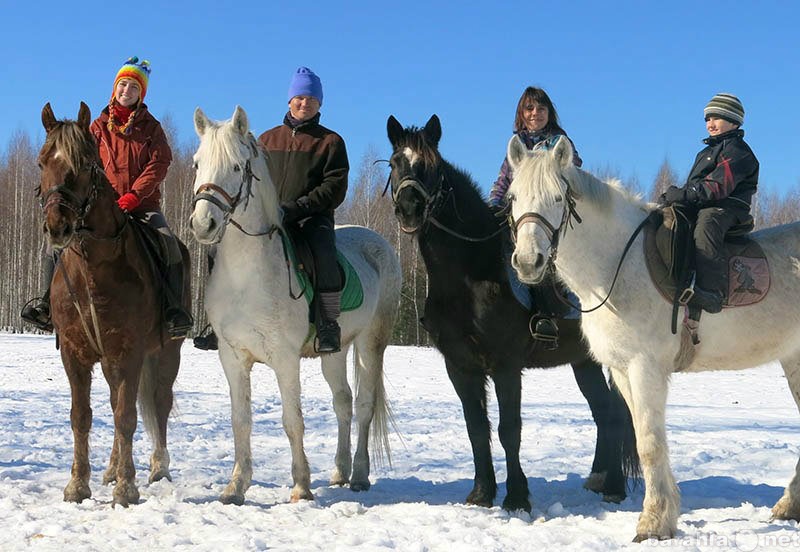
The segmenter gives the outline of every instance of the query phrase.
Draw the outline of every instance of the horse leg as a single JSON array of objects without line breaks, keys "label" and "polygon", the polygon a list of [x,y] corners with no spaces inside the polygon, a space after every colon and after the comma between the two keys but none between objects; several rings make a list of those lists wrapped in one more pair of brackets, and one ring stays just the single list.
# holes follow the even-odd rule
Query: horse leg
[{"label": "horse leg", "polygon": [[480,506],[491,507],[497,492],[497,485],[491,457],[490,437],[490,426],[486,409],[486,376],[478,367],[464,370],[457,368],[446,356],[445,361],[448,375],[461,402],[464,417],[472,449],[475,472],[473,488],[466,498],[466,503]]},{"label": "horse leg", "polygon": [[[102,484],[105,485],[116,483],[118,463],[119,463],[120,435],[115,423],[113,442],[108,466],[103,475]],[[110,401],[112,413],[116,410],[117,400],[117,388],[114,386],[110,386]]]},{"label": "horse leg", "polygon": [[632,414],[642,472],[645,483],[645,496],[634,542],[640,542],[649,538],[668,539],[675,536],[680,505],[680,495],[669,462],[665,423],[665,412],[668,387],[668,376],[650,358],[640,356],[634,358],[629,365],[627,374],[612,369],[613,376],[620,391],[625,398]]},{"label": "horse leg", "polygon": [[526,476],[521,468],[519,456],[522,424],[520,412],[521,408],[521,370],[511,369],[494,374],[493,378],[499,409],[499,424],[498,431],[501,444],[505,450],[508,475],[506,483],[507,494],[503,502],[503,508],[508,511],[519,510],[531,511],[531,504],[529,498],[529,490]]},{"label": "horse leg", "polygon": [[252,476],[251,434],[252,426],[251,391],[250,375],[253,362],[239,357],[236,353],[223,339],[219,341],[219,354],[228,383],[231,402],[231,421],[233,430],[235,454],[234,465],[231,480],[222,493],[220,500],[223,504],[231,504],[242,505],[244,501],[244,494],[251,484]]},{"label": "horse leg", "polygon": [[125,507],[139,502],[139,493],[135,483],[135,469],[133,461],[132,443],[137,423],[137,416],[136,403],[140,372],[144,358],[141,353],[132,352],[122,361],[116,364],[102,363],[104,373],[109,384],[112,388],[116,388],[116,403],[114,407],[115,441],[118,457],[116,479],[116,484],[113,493],[113,504]]},{"label": "horse leg", "polygon": [[71,478],[64,490],[64,501],[80,503],[85,499],[91,497],[91,491],[89,486],[90,468],[88,457],[89,449],[88,440],[92,422],[92,412],[90,404],[91,380],[91,366],[84,365],[70,355],[65,345],[62,349],[62,360],[69,380],[71,391],[71,405],[70,420],[74,439],[73,461],[71,469]]},{"label": "horse leg", "polygon": [[151,439],[153,450],[150,460],[150,483],[163,479],[172,480],[169,470],[170,458],[167,446],[167,421],[173,405],[174,398],[172,389],[177,375],[180,362],[180,342],[171,340],[156,354],[149,355],[145,360],[139,387],[139,403],[143,422]]},{"label": "horse leg", "polygon": [[[772,509],[772,519],[796,520],[800,521],[800,460],[798,460],[793,478],[785,490],[783,495]],[[795,356],[787,359],[782,359],[781,363],[789,386],[793,397],[800,410],[800,357]]]},{"label": "horse leg", "polygon": [[290,497],[291,502],[314,499],[310,489],[310,471],[303,445],[304,425],[301,406],[301,390],[299,374],[299,358],[295,358],[275,368],[282,404],[282,419],[284,430],[288,438],[292,455],[292,476],[294,485]]},{"label": "horse leg", "polygon": [[617,411],[627,409],[621,399],[614,401],[616,393],[609,389],[603,373],[602,366],[592,360],[587,360],[572,365],[574,375],[580,390],[587,401],[594,421],[597,427],[595,454],[591,472],[584,485],[586,489],[603,494],[603,500],[618,503],[626,498],[625,481],[622,466],[623,419]]},{"label": "horse leg", "polygon": [[[333,407],[337,418],[338,428],[338,439],[334,470],[329,484],[341,486],[349,483],[352,465],[351,452],[352,393],[347,379],[346,354],[346,349],[338,353],[323,355],[321,361],[323,375],[331,390],[333,399]],[[367,489],[369,484],[367,479]]]}]

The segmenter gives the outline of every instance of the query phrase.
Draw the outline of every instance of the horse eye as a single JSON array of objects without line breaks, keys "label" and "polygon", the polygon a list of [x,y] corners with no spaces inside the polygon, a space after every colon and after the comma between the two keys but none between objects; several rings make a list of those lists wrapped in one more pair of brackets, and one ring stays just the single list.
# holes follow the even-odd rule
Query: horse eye
[{"label": "horse eye", "polygon": [[512,203],[516,199],[514,194],[512,193],[508,193],[506,196],[507,201],[508,203]]},{"label": "horse eye", "polygon": [[241,170],[239,165],[234,165],[233,170],[235,172],[240,172],[240,170]]},{"label": "horse eye", "polygon": [[557,203],[563,201],[563,197],[559,195],[560,196],[556,196],[555,201]]}]

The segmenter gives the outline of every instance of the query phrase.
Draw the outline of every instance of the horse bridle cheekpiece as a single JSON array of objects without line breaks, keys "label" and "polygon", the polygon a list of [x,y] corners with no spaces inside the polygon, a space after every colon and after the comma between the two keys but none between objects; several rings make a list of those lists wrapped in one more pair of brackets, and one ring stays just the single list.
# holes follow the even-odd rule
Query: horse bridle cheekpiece
[{"label": "horse bridle cheekpiece", "polygon": [[562,182],[565,186],[564,198],[558,197],[555,202],[565,201],[560,224],[556,227],[539,213],[530,211],[524,213],[516,220],[509,213],[509,227],[511,228],[512,240],[516,243],[519,230],[524,224],[530,223],[537,224],[542,227],[550,243],[550,251],[547,262],[549,269],[554,269],[560,237],[569,228],[573,228],[572,221],[573,217],[579,225],[582,221],[576,210],[575,195],[568,181],[561,175]]},{"label": "horse bridle cheekpiece", "polygon": [[76,226],[73,232],[78,232],[86,229],[84,221],[92,207],[98,195],[99,190],[95,176],[101,169],[95,161],[85,165],[75,174],[73,180],[77,179],[78,175],[86,171],[90,171],[90,176],[91,188],[89,194],[84,198],[79,197],[68,185],[66,175],[63,182],[52,187],[42,194],[40,200],[42,211],[46,214],[49,209],[54,206],[62,206],[76,214]]},{"label": "horse bridle cheekpiece", "polygon": [[[218,185],[211,183],[205,183],[199,186],[194,196],[192,203],[193,209],[199,201],[203,200],[208,201],[215,205],[222,210],[226,225],[230,220],[231,216],[240,202],[244,201],[244,209],[246,209],[249,202],[249,198],[253,196],[252,187],[253,180],[257,178],[252,171],[250,159],[248,158],[242,168],[237,164],[234,168],[234,172],[242,172],[242,178],[236,196],[231,196],[228,192]],[[250,144],[249,147],[255,156],[257,155],[256,144]],[[216,194],[222,197],[222,199],[218,198]]]}]

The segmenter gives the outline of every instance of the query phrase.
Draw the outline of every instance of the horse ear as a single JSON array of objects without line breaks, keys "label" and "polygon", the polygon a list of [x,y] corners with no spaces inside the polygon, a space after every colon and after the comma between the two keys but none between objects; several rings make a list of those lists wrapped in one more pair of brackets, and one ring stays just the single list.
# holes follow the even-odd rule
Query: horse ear
[{"label": "horse ear", "polygon": [[77,120],[80,127],[86,131],[88,131],[90,126],[91,120],[91,113],[90,109],[87,104],[81,101],[78,114],[78,118]]},{"label": "horse ear", "polygon": [[572,144],[566,136],[561,136],[558,140],[554,148],[554,156],[562,168],[566,168],[572,166],[574,162],[573,160],[574,154]]},{"label": "horse ear", "polygon": [[49,102],[45,104],[42,110],[42,123],[44,128],[46,132],[50,132],[56,125],[57,121],[54,114]]},{"label": "horse ear", "polygon": [[234,127],[240,135],[245,136],[249,130],[249,124],[246,112],[241,107],[237,105],[235,109],[233,117],[233,121]]},{"label": "horse ear", "polygon": [[196,132],[200,138],[203,136],[207,128],[210,124],[209,120],[200,107],[197,107],[194,113],[194,124]]},{"label": "horse ear", "polygon": [[390,115],[387,121],[387,133],[390,143],[394,146],[398,143],[403,133],[403,127],[396,118],[392,115]]},{"label": "horse ear", "polygon": [[438,146],[438,143],[441,138],[442,133],[440,121],[437,115],[434,113],[426,124],[423,130],[428,139],[435,145]]},{"label": "horse ear", "polygon": [[528,154],[527,147],[515,133],[510,140],[507,147],[507,158],[512,169],[516,171],[516,170]]}]

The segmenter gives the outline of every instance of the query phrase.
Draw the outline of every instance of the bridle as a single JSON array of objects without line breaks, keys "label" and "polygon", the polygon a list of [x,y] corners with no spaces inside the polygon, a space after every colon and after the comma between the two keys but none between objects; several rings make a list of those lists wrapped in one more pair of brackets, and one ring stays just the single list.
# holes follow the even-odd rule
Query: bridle
[{"label": "bridle", "polygon": [[475,242],[482,242],[490,240],[505,231],[506,222],[502,222],[498,230],[485,237],[478,238],[467,236],[448,227],[439,221],[436,216],[447,201],[452,198],[454,208],[456,207],[453,189],[446,180],[444,173],[440,167],[435,189],[432,193],[428,191],[422,181],[414,175],[406,175],[401,178],[397,187],[392,186],[392,172],[390,172],[383,194],[385,195],[390,186],[392,187],[392,199],[394,206],[398,207],[398,200],[401,192],[408,188],[415,190],[423,199],[425,203],[421,222],[416,228],[406,228],[401,225],[401,229],[404,233],[413,234],[429,223],[449,234],[464,241]]},{"label": "bridle", "polygon": [[[564,204],[561,220],[558,227],[554,227],[545,217],[536,212],[531,211],[523,213],[516,221],[509,214],[509,225],[512,230],[512,238],[515,242],[520,227],[527,223],[537,224],[542,227],[550,242],[550,249],[545,270],[555,273],[555,264],[557,256],[557,252],[561,236],[565,234],[568,228],[573,228],[572,218],[579,224],[583,222],[576,209],[576,200],[579,196],[574,192],[566,178],[562,174],[560,178],[565,187]],[[575,305],[561,295],[556,288],[556,280],[552,279],[556,297],[563,303],[582,313],[590,313],[602,307],[609,299],[617,281],[623,262],[635,239],[650,219],[649,214],[637,227],[628,240],[619,261],[608,293],[598,305],[589,309],[584,309],[579,305]]]},{"label": "bridle", "polygon": [[[242,203],[243,211],[247,209],[250,198],[254,196],[252,189],[253,180],[261,181],[252,171],[251,158],[247,158],[243,167],[236,166],[233,171],[242,173],[242,178],[235,196],[231,196],[224,188],[212,183],[204,183],[198,187],[192,201],[192,209],[200,201],[207,201],[217,206],[223,213],[223,227],[230,223],[246,235],[253,236],[272,235],[278,227],[274,224],[264,231],[252,233],[244,229],[232,216],[237,207]],[[254,156],[258,155],[257,145],[253,142],[249,147]]]}]

